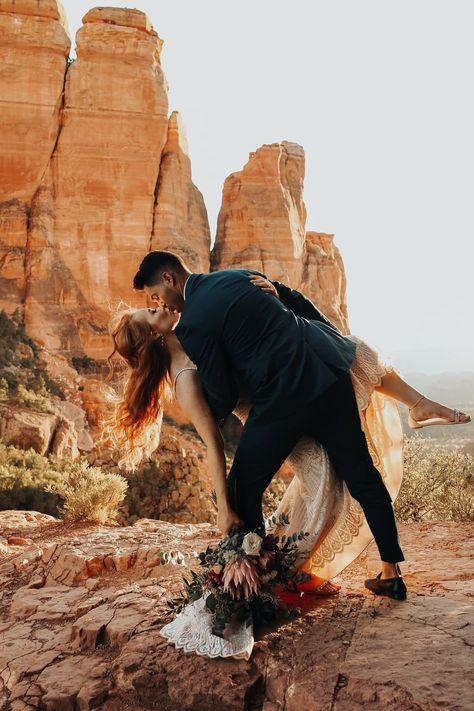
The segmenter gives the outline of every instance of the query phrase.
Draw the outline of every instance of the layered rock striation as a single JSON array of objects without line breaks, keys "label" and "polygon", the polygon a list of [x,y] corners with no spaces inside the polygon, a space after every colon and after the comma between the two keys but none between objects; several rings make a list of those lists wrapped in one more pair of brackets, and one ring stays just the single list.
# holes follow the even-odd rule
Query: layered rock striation
[{"label": "layered rock striation", "polygon": [[[25,319],[29,333],[52,349],[71,352],[83,351],[93,357],[102,357],[109,346],[106,328],[111,309],[118,301],[132,297],[131,282],[139,260],[149,250],[153,219],[154,197],[161,156],[167,133],[167,86],[160,64],[161,41],[142,12],[112,8],[97,8],[84,15],[82,28],[77,32],[77,58],[68,69],[59,138],[44,181],[40,186],[33,204],[26,265],[27,283]],[[47,323],[46,333],[41,323]]]},{"label": "layered rock striation", "polygon": [[306,209],[303,197],[305,157],[303,148],[297,144],[284,141],[263,146],[249,155],[249,160],[241,171],[231,174],[225,181],[218,221],[215,245],[212,254],[212,269],[218,269],[244,266],[264,272],[269,278],[278,280],[306,294],[342,332],[349,332],[346,298],[346,279],[339,251],[332,241],[334,235],[306,231]]},{"label": "layered rock striation", "polygon": [[174,111],[170,116],[166,143],[163,150],[157,186],[151,249],[172,251],[179,254],[185,261],[191,270],[197,272],[208,272],[210,265],[210,248],[211,242],[208,215],[202,194],[192,181],[191,168],[188,145],[183,122],[178,112]]},{"label": "layered rock striation", "polygon": [[172,248],[188,260],[193,269],[209,270],[210,237],[207,214],[201,194],[192,182],[190,160],[183,128],[177,111],[168,119],[167,83],[160,64],[162,42],[142,11],[117,8],[94,8],[85,15],[77,37],[77,60],[68,63],[70,43],[59,3],[50,0],[40,3],[26,2],[0,2],[1,52],[10,69],[2,90],[2,145],[0,225],[2,251],[0,257],[0,305],[10,313],[20,307],[28,333],[39,343],[54,352],[103,358],[111,351],[107,328],[111,312],[122,300],[132,305],[145,305],[143,295],[132,291],[132,278],[142,257],[151,249]]},{"label": "layered rock striation", "polygon": [[0,88],[0,270],[0,307],[10,312],[22,304],[26,284],[24,264],[28,230],[29,209],[32,200],[48,169],[49,161],[57,140],[67,62],[70,46],[66,23],[60,4],[54,0],[46,0],[40,3],[32,0],[0,0],[0,62],[2,69]]}]

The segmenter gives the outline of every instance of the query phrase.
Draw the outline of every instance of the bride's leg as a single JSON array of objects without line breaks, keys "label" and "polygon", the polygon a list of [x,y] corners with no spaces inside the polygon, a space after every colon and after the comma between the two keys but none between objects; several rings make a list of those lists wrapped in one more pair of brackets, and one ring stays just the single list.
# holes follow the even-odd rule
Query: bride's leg
[{"label": "bride's leg", "polygon": [[[423,394],[411,386],[404,380],[396,370],[389,370],[383,378],[380,385],[375,387],[376,390],[385,394],[401,402],[409,407],[419,399]],[[412,417],[416,420],[422,420],[434,417],[441,417],[451,421],[454,417],[453,409],[425,397],[411,411]],[[469,422],[471,416],[461,413],[460,422]]]}]

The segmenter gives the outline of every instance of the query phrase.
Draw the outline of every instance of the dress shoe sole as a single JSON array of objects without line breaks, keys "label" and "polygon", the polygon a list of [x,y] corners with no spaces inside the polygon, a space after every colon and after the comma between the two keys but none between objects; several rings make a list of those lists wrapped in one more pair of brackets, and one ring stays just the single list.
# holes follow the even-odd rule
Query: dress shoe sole
[{"label": "dress shoe sole", "polygon": [[380,595],[389,597],[396,600],[402,601],[407,599],[407,595],[405,594],[390,593],[387,591],[385,592],[377,590],[372,590],[366,586],[365,586],[368,590],[377,595]]}]

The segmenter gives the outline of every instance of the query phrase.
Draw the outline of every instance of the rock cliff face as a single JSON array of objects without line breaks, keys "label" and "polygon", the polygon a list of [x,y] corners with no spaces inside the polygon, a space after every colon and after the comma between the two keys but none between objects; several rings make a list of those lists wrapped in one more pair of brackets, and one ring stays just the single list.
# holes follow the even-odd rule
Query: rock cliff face
[{"label": "rock cliff face", "polygon": [[[122,298],[130,297],[132,276],[140,259],[149,249],[153,218],[154,196],[161,156],[167,133],[167,86],[159,61],[161,42],[143,12],[113,8],[96,8],[85,15],[82,27],[77,34],[77,59],[67,70],[64,104],[58,142],[51,159],[48,174],[39,189],[32,208],[33,215],[26,266],[28,279],[25,320],[31,336],[51,348],[71,352],[83,350],[90,356],[103,356],[109,344],[105,329],[111,307]],[[52,224],[47,225],[48,215],[53,215]]]},{"label": "rock cliff face", "polygon": [[173,112],[169,120],[167,141],[163,150],[157,187],[153,231],[150,249],[172,251],[181,255],[192,271],[208,273],[210,265],[210,233],[207,212],[202,195],[192,181],[191,174],[191,164],[185,131],[179,112]]},{"label": "rock cliff face", "polygon": [[349,333],[348,318],[348,311],[346,299],[346,278],[343,261],[339,250],[334,243],[334,235],[310,231],[306,233],[304,249],[303,266],[300,281],[298,288],[324,312],[328,319],[338,326],[345,333]]},{"label": "rock cliff face", "polygon": [[213,255],[213,268],[246,266],[263,271],[274,278],[294,285],[299,282],[305,237],[306,210],[303,200],[304,168],[304,152],[300,145],[284,141],[280,144],[265,145],[249,155],[249,159],[243,170],[232,174],[225,181]]},{"label": "rock cliff face", "polygon": [[66,66],[70,43],[63,14],[59,3],[54,0],[46,0],[40,3],[33,0],[0,0],[0,61],[2,68],[0,87],[0,235],[0,307],[11,311],[23,301],[25,285],[24,259],[27,242],[28,214],[30,204],[47,170],[57,137]]},{"label": "rock cliff face", "polygon": [[[19,306],[29,335],[52,352],[103,358],[111,351],[107,328],[111,310],[122,299],[134,305],[144,305],[144,296],[131,290],[131,278],[141,258],[149,249],[169,249],[180,253],[194,271],[207,271],[210,267],[210,235],[206,208],[201,194],[192,181],[191,165],[184,128],[177,111],[168,118],[167,84],[160,65],[161,41],[143,12],[118,8],[94,8],[85,15],[77,37],[77,60],[68,63],[70,43],[60,3],[55,0],[0,0],[0,56],[8,68],[0,92],[2,118],[0,180],[0,306],[11,312]],[[263,146],[251,154],[243,170],[226,178],[211,267],[252,266],[294,287],[303,289],[342,330],[348,330],[344,272],[338,251],[331,242],[331,236],[306,231],[306,212],[303,195],[305,153],[300,145],[286,141]]]},{"label": "rock cliff face", "polygon": [[[58,0],[0,0],[0,59],[6,68],[0,90],[0,305],[10,313],[19,308],[27,333],[42,347],[51,377],[59,379],[68,399],[86,413],[91,432],[76,417],[79,450],[90,451],[108,407],[107,387],[91,373],[78,373],[71,365],[71,356],[105,358],[111,350],[107,327],[111,311],[121,299],[139,307],[146,303],[143,294],[134,294],[130,282],[140,260],[151,249],[168,249],[180,253],[195,272],[230,266],[251,266],[304,291],[343,330],[348,330],[344,269],[331,235],[306,231],[306,210],[303,198],[305,159],[302,146],[287,141],[266,145],[251,153],[246,167],[226,179],[211,266],[209,221],[202,195],[193,183],[189,151],[181,116],[175,111],[168,117],[167,83],[160,64],[162,42],[142,11],[102,7],[89,10],[77,35],[77,60],[69,61],[70,42],[62,9]],[[166,411],[177,422],[186,420],[176,407]],[[198,503],[192,515],[203,514]],[[184,500],[180,492],[176,507]]]},{"label": "rock cliff face", "polygon": [[106,327],[112,310],[121,299],[135,305],[144,305],[143,295],[132,293],[132,277],[142,257],[152,248],[172,248],[189,261],[193,269],[209,270],[210,233],[203,198],[192,182],[190,162],[183,127],[176,111],[168,121],[167,83],[160,65],[161,40],[142,11],[100,7],[87,12],[77,36],[77,59],[66,67],[70,44],[59,3],[48,0],[44,2],[0,2],[0,20],[5,31],[1,51],[11,69],[2,90],[2,147],[0,225],[2,230],[0,264],[0,304],[10,312],[20,305],[29,335],[51,351],[102,358],[111,351]]},{"label": "rock cliff face", "polygon": [[264,146],[250,154],[248,162],[241,171],[231,174],[225,181],[214,249],[212,255],[212,269],[243,266],[250,267],[305,293],[331,321],[345,333],[349,332],[346,299],[346,283],[343,264],[339,252],[332,242],[333,235],[306,231],[306,209],[303,198],[305,159],[303,148],[297,144],[285,141]]}]

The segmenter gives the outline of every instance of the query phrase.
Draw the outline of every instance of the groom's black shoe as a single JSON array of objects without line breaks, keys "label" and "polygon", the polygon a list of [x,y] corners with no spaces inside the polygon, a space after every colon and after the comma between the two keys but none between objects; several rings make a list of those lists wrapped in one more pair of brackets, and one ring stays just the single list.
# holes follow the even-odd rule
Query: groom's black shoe
[{"label": "groom's black shoe", "polygon": [[[407,589],[404,581],[401,575],[396,577],[381,579],[382,571],[374,578],[365,580],[365,587],[367,588],[376,594],[385,595],[397,600],[405,600],[407,596]],[[400,572],[398,565],[397,567],[398,572]]]}]

